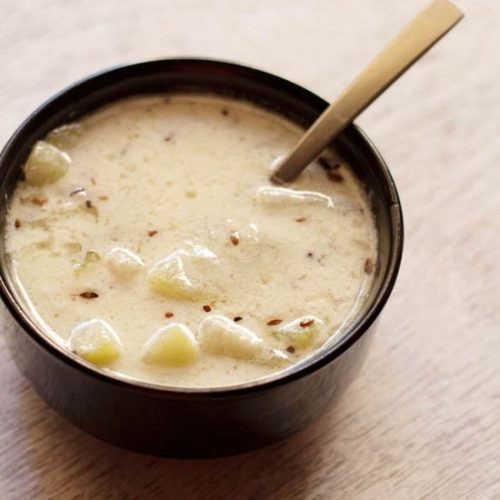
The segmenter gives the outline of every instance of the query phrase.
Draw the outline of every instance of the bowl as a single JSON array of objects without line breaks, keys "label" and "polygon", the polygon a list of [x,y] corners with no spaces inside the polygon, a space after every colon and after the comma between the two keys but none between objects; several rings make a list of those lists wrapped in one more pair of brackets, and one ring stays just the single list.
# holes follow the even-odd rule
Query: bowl
[{"label": "bowl", "polygon": [[[383,159],[362,131],[352,124],[335,141],[335,147],[349,162],[368,193],[379,236],[379,259],[372,288],[357,318],[339,340],[285,371],[255,382],[219,388],[172,388],[128,379],[93,368],[65,350],[39,328],[30,316],[12,278],[3,238],[0,247],[0,296],[15,327],[5,330],[7,344],[18,367],[46,403],[79,428],[114,445],[141,452],[172,457],[201,458],[235,454],[267,445],[298,432],[324,413],[354,378],[366,356],[377,320],[393,288],[401,260],[403,240],[402,212],[395,184]],[[222,61],[195,59],[172,59],[146,62],[113,68],[85,79],[67,88],[40,106],[14,133],[0,155],[0,220],[4,231],[9,200],[21,175],[21,168],[35,142],[53,128],[76,119],[111,101],[135,94],[189,92],[213,94],[251,101],[284,116],[304,127],[308,127],[328,105],[326,101],[292,82],[252,68]]]}]

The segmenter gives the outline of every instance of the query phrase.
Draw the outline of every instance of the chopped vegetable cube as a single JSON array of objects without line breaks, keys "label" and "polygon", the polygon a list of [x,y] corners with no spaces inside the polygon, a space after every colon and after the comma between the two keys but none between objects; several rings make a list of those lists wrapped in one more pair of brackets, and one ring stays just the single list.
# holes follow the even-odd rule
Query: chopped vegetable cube
[{"label": "chopped vegetable cube", "polygon": [[143,361],[147,363],[166,366],[182,366],[192,364],[199,357],[199,349],[198,344],[191,330],[185,325],[178,323],[172,323],[158,330],[148,341],[145,346],[143,356]]},{"label": "chopped vegetable cube", "polygon": [[323,322],[318,318],[311,316],[304,316],[286,324],[277,330],[277,332],[281,337],[286,339],[295,349],[307,349],[313,347],[318,340],[320,334],[323,327]]},{"label": "chopped vegetable cube", "polygon": [[71,350],[88,361],[98,366],[104,366],[109,364],[116,360],[120,354],[122,349],[121,342],[117,334],[108,323],[99,319],[94,319],[84,322],[76,326],[71,332],[69,343]]},{"label": "chopped vegetable cube", "polygon": [[251,359],[261,355],[263,348],[263,342],[261,338],[246,327],[237,324],[225,317],[220,315],[210,315],[200,323],[198,333],[198,339],[201,349],[212,354],[224,355],[238,359]]},{"label": "chopped vegetable cube", "polygon": [[71,160],[69,156],[54,146],[44,141],[38,141],[35,144],[23,168],[25,174],[26,182],[31,185],[37,186],[54,182],[64,175],[70,166]]},{"label": "chopped vegetable cube", "polygon": [[144,266],[143,262],[137,255],[125,248],[116,247],[109,251],[106,256],[106,261],[111,272],[116,276],[123,279],[129,279],[138,274]]}]

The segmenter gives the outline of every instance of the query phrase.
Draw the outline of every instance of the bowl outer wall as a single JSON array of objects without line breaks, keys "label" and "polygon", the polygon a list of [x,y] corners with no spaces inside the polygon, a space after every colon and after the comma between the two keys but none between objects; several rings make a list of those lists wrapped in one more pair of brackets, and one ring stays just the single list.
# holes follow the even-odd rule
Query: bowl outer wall
[{"label": "bowl outer wall", "polygon": [[[358,162],[366,164],[358,173],[364,182],[371,183],[369,176],[378,178],[382,210],[377,216],[385,222],[386,261],[379,273],[382,284],[370,308],[333,349],[328,349],[311,362],[283,377],[261,384],[248,384],[243,387],[202,391],[162,390],[142,384],[134,384],[108,377],[66,356],[39,333],[9,288],[3,259],[0,293],[15,322],[15,328],[7,330],[7,341],[16,363],[45,401],[74,424],[96,436],[120,446],[144,452],[170,456],[195,457],[217,456],[241,452],[268,444],[298,431],[319,416],[351,381],[366,355],[374,324],[392,289],[401,259],[403,233],[401,209],[394,183],[382,158],[360,130],[352,125],[342,134],[337,145],[348,154],[359,155]],[[63,91],[36,110],[14,134],[0,156],[0,188],[8,196],[12,193],[22,163],[35,140],[57,125],[74,119],[108,101],[131,94],[206,90],[229,96],[247,98],[271,108],[304,126],[308,126],[327,105],[322,99],[290,82],[257,70],[225,62],[191,59],[154,61],[113,69],[88,78]],[[5,214],[6,200],[1,208]]]}]

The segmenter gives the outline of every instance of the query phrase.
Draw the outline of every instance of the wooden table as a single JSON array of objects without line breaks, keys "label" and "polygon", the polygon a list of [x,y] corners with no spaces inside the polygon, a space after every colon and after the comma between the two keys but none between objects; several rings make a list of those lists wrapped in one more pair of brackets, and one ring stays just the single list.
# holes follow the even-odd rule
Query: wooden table
[{"label": "wooden table", "polygon": [[[0,499],[99,498],[246,499],[500,499],[500,265],[499,51],[498,26],[500,7],[498,0],[457,0],[468,15],[461,25],[358,120],[384,154],[398,183],[406,217],[406,247],[401,274],[362,374],[336,406],[309,429],[276,446],[237,457],[208,461],[164,460],[121,451],[82,433],[46,407],[18,374],[0,338]],[[2,0],[0,4],[0,143],[4,143],[21,120],[49,95],[84,75],[114,64],[152,58],[193,55],[223,58],[257,66],[300,83],[326,97],[332,99],[362,65],[424,4],[424,0],[288,0],[233,2],[229,0],[99,1]]]}]

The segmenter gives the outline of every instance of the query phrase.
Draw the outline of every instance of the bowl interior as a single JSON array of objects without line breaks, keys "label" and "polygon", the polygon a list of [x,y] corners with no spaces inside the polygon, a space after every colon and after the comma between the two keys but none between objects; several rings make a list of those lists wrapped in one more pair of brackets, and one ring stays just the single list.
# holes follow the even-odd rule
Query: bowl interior
[{"label": "bowl interior", "polygon": [[[34,142],[59,125],[75,120],[109,102],[136,94],[169,94],[177,92],[210,93],[254,102],[283,116],[303,127],[308,127],[329,103],[310,92],[288,81],[254,69],[229,63],[215,61],[184,59],[154,61],[116,68],[90,77],[64,90],[37,109],[17,130],[0,155],[0,191],[3,195],[0,201],[0,231],[4,231],[6,213],[11,195],[21,174],[21,167],[28,155]],[[363,133],[354,125],[347,128],[332,145],[338,153],[348,161],[367,192],[379,234],[379,259],[372,288],[356,319],[342,335],[334,338],[314,355],[273,376],[243,386],[261,385],[290,376],[298,376],[318,367],[336,357],[357,340],[376,318],[390,294],[398,271],[402,249],[402,215],[396,188],[384,161]],[[4,301],[17,321],[35,338],[69,359],[72,355],[57,347],[30,318],[10,273],[4,238],[0,244],[0,292]],[[74,356],[71,362],[86,364]],[[193,389],[194,392],[202,392],[208,389]],[[234,391],[237,386],[227,386]]]}]

